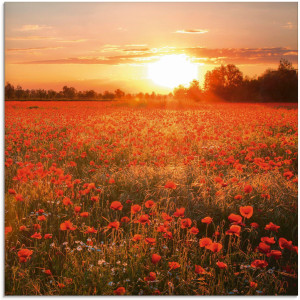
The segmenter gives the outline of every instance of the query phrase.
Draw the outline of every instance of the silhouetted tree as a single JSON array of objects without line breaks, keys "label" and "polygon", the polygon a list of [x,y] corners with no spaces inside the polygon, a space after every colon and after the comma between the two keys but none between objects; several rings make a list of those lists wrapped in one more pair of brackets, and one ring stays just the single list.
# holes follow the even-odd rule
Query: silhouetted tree
[{"label": "silhouetted tree", "polygon": [[74,99],[76,95],[76,89],[74,87],[70,87],[64,86],[63,89],[63,94],[65,98],[70,99]]},{"label": "silhouetted tree", "polygon": [[123,90],[118,89],[116,90],[115,91],[115,98],[120,99],[124,97],[125,96],[125,92],[121,91]]},{"label": "silhouetted tree", "polygon": [[276,102],[285,102],[283,101],[291,102],[289,101],[296,102],[298,98],[298,76],[297,72],[293,67],[291,63],[284,59],[281,59],[277,70],[268,70],[260,77],[258,79],[260,86],[260,94],[263,100],[269,102],[275,101]]},{"label": "silhouetted tree", "polygon": [[193,80],[190,84],[189,88],[187,90],[187,96],[188,98],[198,102],[202,100],[202,93],[201,89],[199,85],[199,81],[195,80]]},{"label": "silhouetted tree", "polygon": [[236,66],[232,64],[228,64],[226,67],[222,65],[212,70],[207,72],[205,76],[205,81],[204,85],[207,92],[211,92],[220,97],[226,100],[235,100],[236,93],[241,85],[243,81],[243,74]]},{"label": "silhouetted tree", "polygon": [[5,99],[13,99],[14,97],[15,90],[13,85],[11,85],[8,81],[5,87]]}]

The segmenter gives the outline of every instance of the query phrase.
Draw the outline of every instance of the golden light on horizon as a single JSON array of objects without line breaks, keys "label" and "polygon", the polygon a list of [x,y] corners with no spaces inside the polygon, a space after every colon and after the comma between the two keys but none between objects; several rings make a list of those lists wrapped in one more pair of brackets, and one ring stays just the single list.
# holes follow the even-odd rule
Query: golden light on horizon
[{"label": "golden light on horizon", "polygon": [[158,61],[154,63],[149,64],[148,69],[148,78],[150,79],[158,85],[173,88],[179,85],[186,85],[193,80],[198,78],[198,69],[197,65],[191,62],[188,56],[181,54],[179,55],[168,55],[164,56]]}]

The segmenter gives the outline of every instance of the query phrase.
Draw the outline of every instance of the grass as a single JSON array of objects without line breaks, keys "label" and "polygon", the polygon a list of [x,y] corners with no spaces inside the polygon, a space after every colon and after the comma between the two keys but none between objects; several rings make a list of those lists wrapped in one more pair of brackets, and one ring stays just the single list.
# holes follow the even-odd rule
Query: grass
[{"label": "grass", "polygon": [[[63,104],[39,102],[38,109],[27,109],[32,103],[7,102],[6,106],[5,155],[6,168],[5,173],[5,295],[112,295],[116,294],[137,295],[293,295],[297,294],[297,252],[298,230],[297,201],[298,163],[297,110],[284,105],[230,104],[202,104],[192,108],[170,105],[165,108],[123,106],[104,103],[75,103]],[[207,238],[223,247],[214,253],[212,246],[200,247],[200,239]],[[242,208],[253,207],[253,215],[247,218]],[[233,222],[228,219],[230,214],[241,215],[241,220]],[[110,207],[115,200],[121,204],[122,210],[115,210]],[[74,230],[66,229],[63,224],[70,219]],[[255,267],[255,260],[266,262],[264,267]],[[152,254],[160,255],[160,261],[153,264]],[[20,256],[25,249],[33,251],[28,257]],[[280,228],[265,229],[271,221]],[[132,213],[132,205],[140,205],[140,211]],[[274,238],[274,243],[260,241],[265,237]],[[178,216],[175,211],[184,207],[184,213]],[[210,224],[203,223],[206,217],[213,218]],[[119,222],[119,228],[111,228],[112,222]],[[292,243],[282,245],[282,237]],[[156,205],[149,208],[149,199]]]}]

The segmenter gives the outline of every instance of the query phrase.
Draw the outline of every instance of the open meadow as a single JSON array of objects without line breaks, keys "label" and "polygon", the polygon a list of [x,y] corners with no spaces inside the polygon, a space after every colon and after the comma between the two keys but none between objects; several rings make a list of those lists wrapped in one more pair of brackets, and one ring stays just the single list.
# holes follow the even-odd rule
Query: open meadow
[{"label": "open meadow", "polygon": [[5,102],[5,295],[288,295],[297,295],[298,253],[298,109],[297,104],[200,104],[192,108],[187,107],[153,108],[98,102]]}]

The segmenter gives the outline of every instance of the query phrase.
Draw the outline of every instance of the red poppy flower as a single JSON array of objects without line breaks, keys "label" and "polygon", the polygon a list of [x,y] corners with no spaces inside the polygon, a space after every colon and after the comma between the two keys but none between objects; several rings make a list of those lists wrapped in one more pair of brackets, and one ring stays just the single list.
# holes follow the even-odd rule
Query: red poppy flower
[{"label": "red poppy flower", "polygon": [[91,199],[92,202],[99,202],[99,196],[92,196]]},{"label": "red poppy flower", "polygon": [[81,206],[75,206],[74,209],[75,213],[79,213],[81,209]]},{"label": "red poppy flower", "polygon": [[212,240],[211,239],[206,237],[207,238],[204,238],[200,239],[199,243],[200,247],[207,247],[212,244]]},{"label": "red poppy flower", "polygon": [[113,201],[111,204],[110,208],[116,211],[118,210],[122,210],[123,206],[121,203],[122,202],[117,201]]},{"label": "red poppy flower", "polygon": [[265,254],[269,252],[270,252],[270,246],[267,244],[263,242],[262,242],[260,243],[259,244],[258,249],[261,253],[265,253]]},{"label": "red poppy flower", "polygon": [[155,238],[145,238],[145,241],[147,244],[154,245],[156,244],[156,242]]},{"label": "red poppy flower", "polygon": [[256,229],[259,227],[259,224],[254,222],[250,224],[251,226],[252,227]]},{"label": "red poppy flower", "polygon": [[268,257],[272,257],[277,260],[281,258],[282,256],[282,252],[278,250],[272,250],[268,253],[267,254]]},{"label": "red poppy flower", "polygon": [[210,217],[206,217],[202,219],[201,222],[205,224],[208,224],[212,223],[213,219]]},{"label": "red poppy flower", "polygon": [[245,193],[251,193],[253,189],[251,185],[245,185],[244,190]]},{"label": "red poppy flower", "polygon": [[5,235],[11,232],[12,232],[12,227],[11,226],[7,226],[6,228],[5,226]]},{"label": "red poppy flower", "polygon": [[281,227],[276,225],[275,224],[271,222],[265,226],[265,230],[275,231],[278,232],[278,229]]},{"label": "red poppy flower", "polygon": [[291,250],[293,248],[292,241],[289,241],[284,238],[279,238],[279,247],[282,249],[287,249]]},{"label": "red poppy flower", "polygon": [[242,222],[242,217],[240,215],[232,214],[234,213],[230,214],[228,217],[228,220],[232,223],[241,224]]},{"label": "red poppy flower", "polygon": [[153,264],[157,264],[161,259],[161,256],[157,254],[152,254],[151,260]]},{"label": "red poppy flower", "polygon": [[171,222],[172,221],[172,217],[168,215],[168,214],[163,212],[162,214],[162,218],[166,221]]},{"label": "red poppy flower", "polygon": [[35,232],[31,237],[31,238],[38,239],[42,239],[42,237],[40,233]]},{"label": "red poppy flower", "polygon": [[176,217],[184,217],[185,209],[186,208],[181,207],[183,208],[176,208],[176,211],[173,215]]},{"label": "red poppy flower", "polygon": [[192,220],[188,218],[184,219],[182,219],[181,222],[181,227],[182,229],[187,228],[189,228],[192,224]]},{"label": "red poppy flower", "polygon": [[156,279],[156,273],[154,272],[150,272],[149,276],[144,278],[145,281],[155,281]]},{"label": "red poppy flower", "polygon": [[136,205],[131,206],[131,213],[133,214],[137,213],[141,210],[141,206],[136,204]]},{"label": "red poppy flower", "polygon": [[206,247],[206,248],[210,250],[214,253],[216,253],[220,251],[223,247],[222,248],[222,244],[218,243],[211,243],[210,245]]},{"label": "red poppy flower", "polygon": [[251,267],[256,268],[264,268],[269,265],[268,264],[265,260],[264,260],[255,260],[251,263]]},{"label": "red poppy flower", "polygon": [[52,238],[52,234],[45,234],[44,237],[44,239],[51,239]]},{"label": "red poppy flower", "polygon": [[172,189],[176,189],[176,187],[177,187],[175,183],[171,181],[169,181],[165,184],[165,188]]},{"label": "red poppy flower", "polygon": [[30,259],[32,254],[33,254],[33,250],[25,249],[20,249],[22,250],[18,251],[18,255],[20,263],[21,262],[25,262]]},{"label": "red poppy flower", "polygon": [[116,295],[124,295],[126,291],[124,287],[120,287],[118,288],[114,291],[115,296]]},{"label": "red poppy flower", "polygon": [[119,229],[120,223],[116,221],[114,222],[110,222],[107,227],[108,228],[115,228],[117,231],[118,227]]},{"label": "red poppy flower", "polygon": [[200,232],[199,231],[198,228],[194,227],[192,227],[189,231],[191,234],[196,235]]},{"label": "red poppy flower", "polygon": [[139,241],[142,237],[143,236],[139,234],[135,234],[132,239],[134,241]]},{"label": "red poppy flower", "polygon": [[8,193],[12,195],[15,195],[16,193],[17,192],[13,189],[8,189]]},{"label": "red poppy flower", "polygon": [[88,217],[89,215],[89,213],[87,212],[84,212],[80,213],[80,216],[83,217]]},{"label": "red poppy flower", "polygon": [[63,199],[63,203],[65,206],[72,205],[73,205],[73,202],[69,199],[71,198],[66,197]]},{"label": "red poppy flower", "polygon": [[243,198],[242,195],[237,195],[233,198],[236,200],[241,200]]},{"label": "red poppy flower", "polygon": [[222,269],[227,269],[227,264],[222,262],[217,261],[219,262],[216,263],[219,268]]},{"label": "red poppy flower", "polygon": [[146,200],[145,207],[147,208],[151,208],[155,206],[156,205],[154,201],[150,200],[148,200],[147,202]]},{"label": "red poppy flower", "polygon": [[44,270],[44,273],[49,276],[52,276],[51,270],[47,269],[48,270]]},{"label": "red poppy flower", "polygon": [[251,206],[243,206],[245,207],[240,207],[240,212],[242,216],[248,219],[251,218],[252,214],[253,216],[253,207]]},{"label": "red poppy flower", "polygon": [[46,218],[43,214],[42,216],[38,216],[37,220],[38,218],[38,221],[45,221],[46,219]]},{"label": "red poppy flower", "polygon": [[130,219],[126,216],[125,216],[121,218],[121,222],[124,223],[129,223],[130,221]]},{"label": "red poppy flower", "polygon": [[206,273],[205,269],[204,269],[199,265],[195,265],[195,273],[198,274],[202,274]]},{"label": "red poppy flower", "polygon": [[239,236],[241,231],[241,227],[238,225],[231,225],[229,229],[229,230],[226,231],[226,234],[229,235],[234,235]]},{"label": "red poppy flower", "polygon": [[172,232],[168,231],[169,232],[164,233],[164,238],[166,238],[170,240],[173,239],[173,235]]},{"label": "red poppy flower", "polygon": [[88,227],[85,233],[97,233],[97,229],[96,231],[94,227]]},{"label": "red poppy flower", "polygon": [[72,231],[76,229],[76,227],[74,227],[72,223],[68,220],[69,221],[66,221],[60,224],[60,230],[64,231],[67,230],[72,230]]},{"label": "red poppy flower", "polygon": [[274,237],[268,238],[270,237],[262,237],[261,240],[263,242],[270,245],[273,244],[275,244],[275,240]]},{"label": "red poppy flower", "polygon": [[115,182],[114,178],[110,178],[109,180],[109,184],[111,184],[115,183]]},{"label": "red poppy flower", "polygon": [[146,215],[142,215],[139,219],[138,222],[142,224],[147,224],[145,223],[150,224],[149,217],[147,214]]},{"label": "red poppy flower", "polygon": [[23,196],[20,194],[16,194],[15,197],[16,201],[23,202],[24,200]]},{"label": "red poppy flower", "polygon": [[169,262],[169,264],[170,270],[174,270],[178,268],[180,268],[180,264],[176,262]]}]

